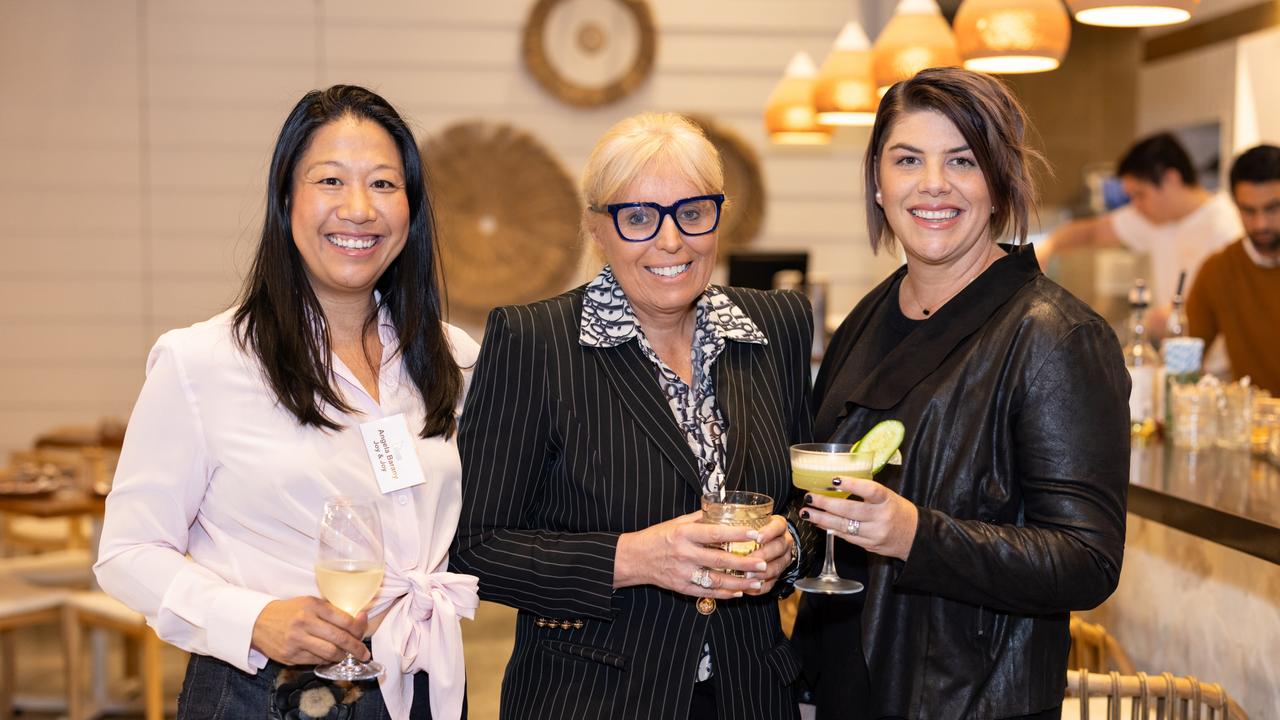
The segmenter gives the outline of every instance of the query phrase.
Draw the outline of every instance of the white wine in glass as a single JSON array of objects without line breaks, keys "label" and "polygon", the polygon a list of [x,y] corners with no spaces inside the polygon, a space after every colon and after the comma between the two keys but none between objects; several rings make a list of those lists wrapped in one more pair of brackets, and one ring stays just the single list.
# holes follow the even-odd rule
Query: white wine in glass
[{"label": "white wine in glass", "polygon": [[[320,524],[316,571],[317,585],[322,597],[349,615],[356,615],[374,598],[382,582],[384,571],[382,532],[376,507],[371,503],[365,503],[342,497],[333,497],[326,500]],[[383,666],[373,662],[359,662],[349,653],[342,662],[315,667],[315,675],[331,680],[354,681],[375,679],[383,674]]]}]

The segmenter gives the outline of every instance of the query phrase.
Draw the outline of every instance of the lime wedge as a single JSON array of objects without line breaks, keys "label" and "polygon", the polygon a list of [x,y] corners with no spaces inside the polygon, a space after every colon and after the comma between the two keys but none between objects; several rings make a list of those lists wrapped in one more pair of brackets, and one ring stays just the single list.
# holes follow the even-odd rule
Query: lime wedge
[{"label": "lime wedge", "polygon": [[875,455],[872,470],[873,474],[881,470],[888,463],[899,465],[903,462],[899,448],[905,436],[905,426],[899,420],[886,420],[877,424],[853,445],[852,451],[874,451]]}]

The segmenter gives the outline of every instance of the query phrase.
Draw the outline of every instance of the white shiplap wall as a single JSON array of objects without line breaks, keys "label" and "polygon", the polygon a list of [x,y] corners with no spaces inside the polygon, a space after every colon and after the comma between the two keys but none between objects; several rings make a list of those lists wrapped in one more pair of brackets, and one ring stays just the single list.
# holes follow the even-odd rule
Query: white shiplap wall
[{"label": "white shiplap wall", "polygon": [[867,131],[843,131],[830,149],[770,148],[760,125],[761,108],[792,51],[805,48],[819,61],[857,5],[853,0],[652,0],[660,40],[654,74],[638,92],[617,104],[592,111],[569,108],[540,90],[519,62],[520,31],[532,0],[346,2],[342,0],[220,0],[216,3],[149,0],[0,0],[0,154],[7,172],[0,173],[0,211],[6,222],[5,259],[0,268],[0,452],[25,445],[44,427],[128,413],[141,383],[146,350],[162,331],[209,317],[232,302],[254,245],[262,209],[263,180],[275,135],[288,110],[305,90],[340,82],[363,84],[383,93],[424,134],[470,118],[511,122],[540,138],[576,177],[594,140],[615,120],[648,109],[702,112],[737,130],[761,155],[769,199],[766,225],[755,247],[811,250],[811,269],[831,280],[831,316],[837,318],[897,263],[892,257],[873,258],[865,246],[858,168]]}]

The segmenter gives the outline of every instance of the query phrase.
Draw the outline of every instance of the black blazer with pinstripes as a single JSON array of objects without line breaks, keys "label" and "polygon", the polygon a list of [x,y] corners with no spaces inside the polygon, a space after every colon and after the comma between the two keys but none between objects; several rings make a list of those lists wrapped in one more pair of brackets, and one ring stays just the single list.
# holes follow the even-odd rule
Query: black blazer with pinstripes
[{"label": "black blazer with pinstripes", "polygon": [[[699,615],[692,597],[651,586],[611,589],[617,537],[698,509],[701,487],[694,457],[661,392],[654,367],[633,341],[611,348],[585,348],[578,342],[583,293],[582,287],[531,305],[497,308],[490,316],[461,423],[459,443],[463,466],[463,504],[451,561],[452,570],[479,576],[481,598],[518,608],[514,650],[503,681],[501,713],[508,720],[685,719],[703,642],[711,642],[721,720],[796,718],[791,685],[800,668],[780,628],[776,596],[721,601],[712,616]],[[765,492],[776,499],[779,514],[796,495],[790,483],[788,445],[810,440],[809,386],[812,315],[806,299],[798,293],[722,288],[728,297],[753,319],[768,338],[767,346],[729,341],[714,367],[717,402],[726,421],[727,488]]]}]

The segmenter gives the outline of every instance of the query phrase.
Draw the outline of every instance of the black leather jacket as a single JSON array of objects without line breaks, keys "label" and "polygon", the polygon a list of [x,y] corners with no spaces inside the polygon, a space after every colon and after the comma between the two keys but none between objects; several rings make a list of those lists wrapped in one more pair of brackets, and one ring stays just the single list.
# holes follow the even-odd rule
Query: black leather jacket
[{"label": "black leather jacket", "polygon": [[[1116,336],[1100,316],[1041,274],[1030,247],[1000,259],[861,378],[841,372],[880,303],[898,301],[893,290],[905,267],[862,299],[834,337],[815,388],[817,438],[851,442],[883,418],[897,418],[905,422],[904,465],[877,478],[919,506],[919,524],[907,562],[863,554],[868,580],[861,620],[862,644],[869,673],[869,715],[933,720],[1012,717],[1055,707],[1062,702],[1068,647],[1068,610],[1095,607],[1111,594],[1118,581],[1124,545],[1129,440],[1127,403],[1129,380]],[[855,637],[811,639],[822,632],[812,608],[803,613],[796,633],[806,662],[830,672],[859,662]],[[821,717],[864,717],[864,709],[847,708]]]}]

